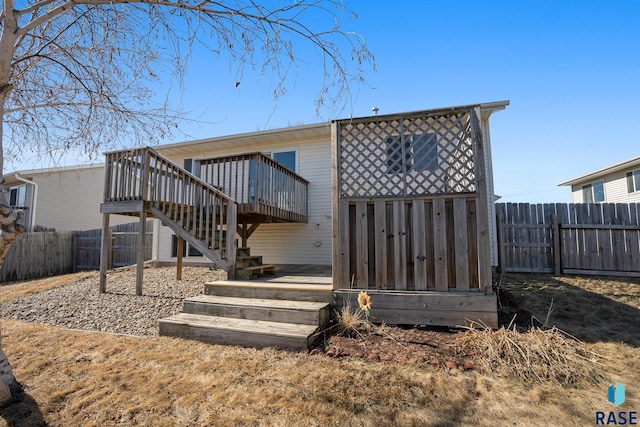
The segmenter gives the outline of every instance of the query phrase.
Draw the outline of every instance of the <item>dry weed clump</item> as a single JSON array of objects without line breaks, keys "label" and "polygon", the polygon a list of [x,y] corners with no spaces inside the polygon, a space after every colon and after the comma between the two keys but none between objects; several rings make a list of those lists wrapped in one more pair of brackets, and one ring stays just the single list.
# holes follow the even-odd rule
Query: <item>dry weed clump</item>
[{"label": "dry weed clump", "polygon": [[341,310],[335,311],[337,335],[344,336],[348,336],[352,337],[360,334],[360,330],[364,328],[367,322],[365,319],[364,314],[361,310],[356,310],[352,309],[351,304],[348,302],[339,309]]},{"label": "dry weed clump", "polygon": [[584,382],[597,383],[603,378],[598,360],[601,356],[587,350],[584,344],[555,327],[548,329],[532,328],[525,332],[518,332],[515,327],[502,327],[495,331],[487,327],[476,327],[472,325],[458,340],[457,345],[466,352],[473,351],[477,357],[477,366],[487,372],[493,372],[499,375],[510,375],[532,383],[554,382],[563,385],[577,385]]}]

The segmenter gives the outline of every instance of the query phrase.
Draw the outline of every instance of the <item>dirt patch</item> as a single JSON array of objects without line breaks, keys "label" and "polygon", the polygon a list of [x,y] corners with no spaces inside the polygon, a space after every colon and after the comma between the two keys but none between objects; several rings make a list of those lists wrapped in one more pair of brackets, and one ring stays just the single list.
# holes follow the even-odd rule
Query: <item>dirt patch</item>
[{"label": "dirt patch", "polygon": [[455,330],[414,327],[386,326],[373,326],[371,332],[364,331],[347,336],[329,336],[327,341],[325,354],[335,357],[350,357],[377,361],[394,362],[428,363],[436,367],[446,368],[449,361],[449,367],[463,367],[467,362],[467,369],[472,366],[474,354],[467,352],[457,345],[456,337],[461,333]]},{"label": "dirt patch", "polygon": [[[372,361],[420,363],[427,363],[433,366],[447,370],[452,369],[471,370],[478,365],[477,351],[466,344],[463,337],[467,329],[417,326],[366,325],[345,333],[332,334],[331,332],[340,329],[334,318],[334,327],[326,332],[316,343],[310,353],[314,355],[321,354],[337,358],[354,358]],[[506,290],[500,293],[499,316],[500,326],[511,327],[523,332],[532,327],[540,326],[540,322],[513,297],[510,291]]]}]

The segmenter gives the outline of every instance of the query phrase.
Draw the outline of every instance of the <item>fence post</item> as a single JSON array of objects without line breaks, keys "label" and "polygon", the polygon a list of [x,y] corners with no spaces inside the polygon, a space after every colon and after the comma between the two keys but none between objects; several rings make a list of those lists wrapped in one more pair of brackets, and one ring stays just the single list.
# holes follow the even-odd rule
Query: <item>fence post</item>
[{"label": "fence post", "polygon": [[78,236],[77,232],[73,232],[72,239],[72,264],[71,269],[72,267],[72,272],[75,273],[78,271]]},{"label": "fence post", "polygon": [[562,274],[561,261],[561,244],[560,225],[558,215],[553,215],[553,225],[554,263],[555,275],[558,276]]},{"label": "fence post", "polygon": [[498,243],[498,261],[501,273],[504,274],[506,271],[505,241],[504,228],[504,219],[501,212],[498,215],[497,237]]},{"label": "fence post", "polygon": [[108,268],[111,251],[111,243],[109,223],[109,218],[110,214],[104,212],[103,217],[103,221],[101,241],[100,275],[99,284],[99,293],[106,293],[106,273]]},{"label": "fence post", "polygon": [[181,236],[177,236],[177,251],[176,256],[177,254],[176,275],[176,280],[179,280],[178,281],[182,280],[183,260],[184,241],[182,237]]}]

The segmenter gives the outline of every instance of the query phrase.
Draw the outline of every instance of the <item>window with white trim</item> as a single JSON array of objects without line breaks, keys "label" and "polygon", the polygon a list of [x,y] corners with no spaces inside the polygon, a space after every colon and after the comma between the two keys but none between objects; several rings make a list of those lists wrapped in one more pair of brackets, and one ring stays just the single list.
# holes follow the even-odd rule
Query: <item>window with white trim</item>
[{"label": "window with white trim", "polygon": [[628,193],[640,192],[640,169],[628,172],[626,174],[627,185]]},{"label": "window with white trim", "polygon": [[600,180],[593,183],[582,186],[583,199],[583,203],[596,203],[605,202],[604,184],[604,180]]},{"label": "window with white trim", "polygon": [[26,185],[20,185],[18,186],[14,186],[9,189],[10,195],[10,200],[9,204],[13,207],[26,207]]}]

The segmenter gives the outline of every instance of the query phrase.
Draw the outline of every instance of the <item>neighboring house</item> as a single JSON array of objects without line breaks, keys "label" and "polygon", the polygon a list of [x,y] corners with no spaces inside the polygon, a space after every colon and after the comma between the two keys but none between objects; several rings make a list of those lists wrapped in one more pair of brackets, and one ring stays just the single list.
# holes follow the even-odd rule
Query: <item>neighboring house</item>
[{"label": "neighboring house", "polygon": [[[102,223],[102,216],[98,210],[103,198],[102,189],[104,185],[104,164],[99,164],[89,165],[28,170],[14,172],[4,175],[4,182],[5,196],[11,206],[23,211],[23,224],[29,232],[40,229],[54,229],[58,231],[74,231],[100,228]],[[124,216],[117,216],[113,218],[112,225],[131,222],[131,218]]]},{"label": "neighboring house", "polygon": [[638,156],[616,164],[594,171],[559,184],[559,186],[570,186],[572,193],[572,203],[640,203],[640,156]]}]

